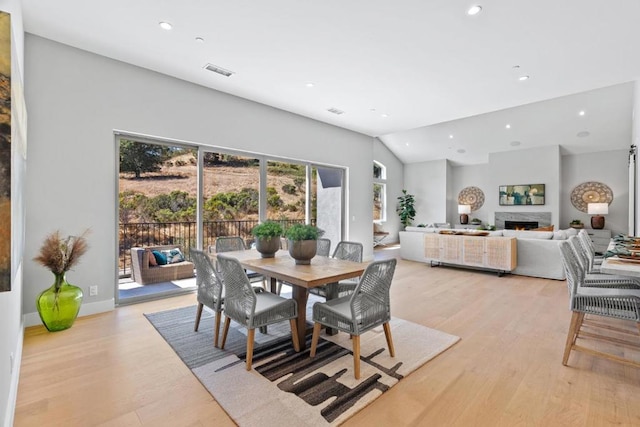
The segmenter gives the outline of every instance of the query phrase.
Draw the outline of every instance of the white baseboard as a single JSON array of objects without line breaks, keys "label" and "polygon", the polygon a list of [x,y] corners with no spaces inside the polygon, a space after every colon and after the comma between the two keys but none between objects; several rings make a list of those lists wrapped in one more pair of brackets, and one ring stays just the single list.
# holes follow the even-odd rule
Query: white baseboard
[{"label": "white baseboard", "polygon": [[[112,299],[89,303],[83,303],[80,310],[79,317],[91,315],[114,310],[115,306],[115,301],[112,297]],[[24,314],[24,327],[34,326],[42,324],[39,314],[35,312]]]},{"label": "white baseboard", "polygon": [[19,333],[16,347],[13,353],[14,355],[9,392],[7,408],[3,426],[13,426],[14,417],[17,398],[17,394],[20,374],[22,350],[23,346],[24,328],[24,322],[22,322],[19,329]]}]

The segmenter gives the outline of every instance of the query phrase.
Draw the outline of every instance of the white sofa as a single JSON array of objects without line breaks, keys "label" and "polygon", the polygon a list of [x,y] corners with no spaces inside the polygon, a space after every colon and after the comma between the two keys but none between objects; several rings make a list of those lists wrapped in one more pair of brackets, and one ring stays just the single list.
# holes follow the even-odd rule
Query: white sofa
[{"label": "white sofa", "polygon": [[[490,232],[490,236],[497,236],[516,237],[517,243],[517,268],[511,272],[512,274],[545,278],[560,280],[565,280],[565,275],[559,245],[559,241],[565,240],[572,235],[578,234],[576,229],[553,231],[531,231],[499,230]],[[400,246],[401,258],[421,262],[429,262],[424,253],[424,233],[437,233],[443,229],[427,227],[407,227],[405,231],[400,232]]]}]

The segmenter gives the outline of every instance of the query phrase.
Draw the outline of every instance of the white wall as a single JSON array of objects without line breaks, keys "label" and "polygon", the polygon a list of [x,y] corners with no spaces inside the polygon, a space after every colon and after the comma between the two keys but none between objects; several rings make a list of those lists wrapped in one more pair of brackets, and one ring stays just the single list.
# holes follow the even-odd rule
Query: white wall
[{"label": "white wall", "polygon": [[415,196],[416,217],[412,225],[417,225],[423,223],[445,222],[449,221],[447,208],[448,188],[447,178],[450,166],[447,160],[438,160],[434,161],[408,164],[404,166],[404,185],[407,192]]},{"label": "white wall", "polygon": [[376,137],[373,148],[373,159],[386,167],[387,178],[386,195],[386,221],[380,225],[383,231],[389,232],[389,236],[384,241],[385,244],[399,242],[399,232],[402,227],[398,214],[396,213],[397,199],[402,193],[404,178],[404,164],[380,141]]},{"label": "white wall", "polygon": [[[22,197],[19,190],[24,184],[20,172],[23,167],[24,160],[16,161],[16,157],[21,155],[16,151],[16,130],[15,115],[12,115],[12,146],[14,162],[12,169],[12,253],[11,291],[0,293],[0,362],[0,423],[6,426],[12,426],[18,383],[22,345],[23,328],[22,315],[23,275],[23,253],[18,249],[23,247],[23,235],[24,213],[19,208],[18,199]],[[0,0],[0,10],[11,13],[11,21],[13,45],[12,54],[12,85],[22,85],[23,80],[24,60],[22,12],[20,2],[16,0]]]},{"label": "white wall", "polygon": [[610,187],[613,193],[613,200],[609,207],[609,214],[605,216],[605,229],[610,229],[613,234],[624,233],[628,232],[629,204],[628,163],[628,150],[615,150],[595,153],[562,156],[561,214],[561,222],[562,228],[566,228],[572,219],[581,219],[587,228],[590,228],[590,220],[591,216],[578,210],[571,204],[570,197],[571,191],[578,185],[584,182],[593,181],[600,182]]},{"label": "white wall", "polygon": [[[113,304],[116,275],[116,152],[113,134],[114,129],[323,163],[348,167],[347,238],[364,243],[366,258],[372,258],[372,182],[373,138],[219,92],[27,34],[26,41],[26,96],[29,107],[29,167],[27,175],[27,202],[40,208],[27,211],[26,259],[32,259],[45,235],[59,228],[64,234],[77,233],[88,227],[92,230],[89,239],[90,249],[76,269],[68,274],[68,281],[87,290],[90,285],[98,285],[98,295],[90,298],[86,292],[81,315],[110,308]],[[34,298],[39,291],[53,282],[49,271],[28,261],[25,266],[24,312],[35,314]],[[41,64],[56,64],[45,67]]]},{"label": "white wall", "polygon": [[[460,166],[456,166],[452,167],[452,176],[451,181],[452,193],[452,197],[450,201],[448,222],[452,224],[459,224],[458,205],[458,195],[463,188],[473,186],[480,188],[483,192],[485,196],[485,202],[479,209],[469,214],[469,222],[473,217],[482,220],[483,224],[494,224],[494,216],[495,206],[487,200],[488,194],[492,192],[491,169],[488,164],[478,164],[480,165]],[[495,191],[498,191],[496,187]]]}]

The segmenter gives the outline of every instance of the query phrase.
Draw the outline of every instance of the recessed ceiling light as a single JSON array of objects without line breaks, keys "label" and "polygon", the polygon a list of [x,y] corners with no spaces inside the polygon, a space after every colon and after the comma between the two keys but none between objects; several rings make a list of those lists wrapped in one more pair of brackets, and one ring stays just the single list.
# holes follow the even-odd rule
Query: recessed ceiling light
[{"label": "recessed ceiling light", "polygon": [[467,14],[471,16],[476,15],[482,11],[482,6],[478,5],[474,5],[467,10]]},{"label": "recessed ceiling light", "polygon": [[590,136],[590,132],[586,131],[582,131],[577,134],[578,137],[583,138]]},{"label": "recessed ceiling light", "polygon": [[196,42],[200,43],[204,43],[204,38],[200,37],[196,37],[195,40]]},{"label": "recessed ceiling light", "polygon": [[163,21],[158,23],[160,24],[159,25],[162,29],[167,30],[171,30],[172,28],[172,24],[168,22]]},{"label": "recessed ceiling light", "polygon": [[374,112],[377,110],[374,108],[370,108],[369,112],[370,110],[370,112]]},{"label": "recessed ceiling light", "polygon": [[459,149],[458,148],[457,153],[463,154],[466,153],[466,150],[464,149]]},{"label": "recessed ceiling light", "polygon": [[529,79],[530,77],[528,75],[524,75],[522,76],[521,76],[518,78],[520,82],[521,81],[525,81]]},{"label": "recessed ceiling light", "polygon": [[585,115],[585,111],[583,110],[582,110],[578,113],[580,116],[584,116]]},{"label": "recessed ceiling light", "polygon": [[451,133],[449,136],[449,139],[453,139],[453,135]]},{"label": "recessed ceiling light", "polygon": [[409,145],[408,141],[407,143],[405,143],[406,146],[410,146]]},{"label": "recessed ceiling light", "polygon": [[309,82],[308,84],[307,82],[305,86],[309,88],[310,88],[314,87],[314,83]]},{"label": "recessed ceiling light", "polygon": [[511,125],[510,124],[506,124],[505,128],[508,129],[512,128],[511,127]]},{"label": "recessed ceiling light", "polygon": [[509,143],[511,144],[509,145],[514,146],[518,146],[522,143],[519,141],[513,141]]},{"label": "recessed ceiling light", "polygon": [[383,114],[385,113],[381,114],[381,117],[385,118],[389,117],[388,114]]}]

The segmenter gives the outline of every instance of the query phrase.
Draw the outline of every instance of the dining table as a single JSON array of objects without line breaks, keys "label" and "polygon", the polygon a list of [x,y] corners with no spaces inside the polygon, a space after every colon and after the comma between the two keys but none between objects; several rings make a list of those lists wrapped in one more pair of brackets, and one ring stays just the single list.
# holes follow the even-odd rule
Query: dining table
[{"label": "dining table", "polygon": [[[622,258],[616,255],[604,258],[600,267],[601,273],[623,275],[625,276],[640,277],[640,255],[638,259],[628,258]],[[615,246],[615,242],[612,240],[609,245],[608,250],[612,250]]]},{"label": "dining table", "polygon": [[[362,275],[368,263],[362,263],[321,256],[315,256],[308,265],[298,265],[287,251],[279,250],[273,258],[262,258],[260,253],[254,249],[224,252],[223,255],[238,259],[243,268],[261,274],[270,280],[270,291],[276,293],[278,280],[292,286],[292,297],[297,303],[298,307],[297,328],[298,334],[297,339],[301,350],[306,347],[306,335],[307,331],[306,318],[306,309],[309,293],[309,289],[326,285],[330,285],[337,290],[336,283],[342,280],[356,278]],[[326,299],[337,297],[337,292],[329,291]],[[216,253],[210,255],[215,258]]]}]

